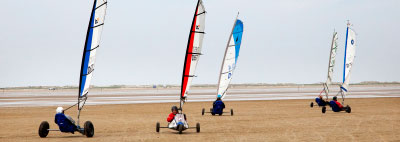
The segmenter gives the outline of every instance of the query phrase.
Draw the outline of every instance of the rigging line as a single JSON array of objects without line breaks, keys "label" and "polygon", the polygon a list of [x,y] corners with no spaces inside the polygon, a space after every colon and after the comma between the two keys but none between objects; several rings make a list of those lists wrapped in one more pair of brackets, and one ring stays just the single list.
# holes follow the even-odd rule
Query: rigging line
[{"label": "rigging line", "polygon": [[64,110],[65,111],[73,107],[79,103],[75,103],[75,104],[69,107]]}]

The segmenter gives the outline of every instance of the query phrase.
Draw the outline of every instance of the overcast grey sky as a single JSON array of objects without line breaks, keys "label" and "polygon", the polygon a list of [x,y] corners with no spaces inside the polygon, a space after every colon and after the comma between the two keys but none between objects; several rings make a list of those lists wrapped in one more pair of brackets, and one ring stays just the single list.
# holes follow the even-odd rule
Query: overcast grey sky
[{"label": "overcast grey sky", "polygon": [[[217,83],[220,68],[225,48],[236,14],[240,10],[240,18],[244,23],[244,34],[238,64],[231,83],[314,83],[326,81],[330,44],[334,28],[339,34],[339,45],[333,81],[341,81],[346,25],[346,20],[350,20],[357,34],[358,44],[351,79],[352,83],[364,81],[400,81],[400,48],[399,44],[400,22],[400,0],[241,0],[203,0],[207,12],[205,35],[203,45],[203,55],[200,59],[193,84]],[[197,0],[156,0],[136,1],[109,0],[102,40],[97,55],[96,65],[92,85],[108,85],[121,84],[128,85],[151,84],[180,84],[185,53],[190,26]],[[78,85],[82,53],[93,0],[75,0],[67,1],[45,0],[34,1],[30,0],[1,0],[0,11],[2,19],[0,23],[0,87],[51,85]]]}]

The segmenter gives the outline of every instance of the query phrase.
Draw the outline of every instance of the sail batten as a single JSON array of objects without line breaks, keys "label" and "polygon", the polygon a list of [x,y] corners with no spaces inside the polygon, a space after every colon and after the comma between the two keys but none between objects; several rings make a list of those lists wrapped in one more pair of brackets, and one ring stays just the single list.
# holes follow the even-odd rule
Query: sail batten
[{"label": "sail batten", "polygon": [[182,80],[180,97],[181,99],[181,103],[182,105],[186,97],[187,93],[190,88],[193,77],[197,77],[194,75],[199,58],[201,54],[202,43],[204,35],[205,23],[205,16],[206,12],[203,5],[202,0],[198,0],[193,18],[192,24],[190,29],[187,47],[185,55],[184,65],[183,69]]},{"label": "sail batten", "polygon": [[227,90],[231,81],[234,70],[235,70],[239,54],[241,43],[243,31],[243,23],[240,19],[235,19],[234,23],[226,48],[221,68],[218,85],[217,95],[221,95],[222,100],[225,96]]}]

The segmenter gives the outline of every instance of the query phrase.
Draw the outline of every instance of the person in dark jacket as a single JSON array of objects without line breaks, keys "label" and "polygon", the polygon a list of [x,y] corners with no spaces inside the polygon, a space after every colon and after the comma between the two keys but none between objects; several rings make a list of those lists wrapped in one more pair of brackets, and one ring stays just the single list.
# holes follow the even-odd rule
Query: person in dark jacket
[{"label": "person in dark jacket", "polygon": [[332,109],[332,111],[337,112],[343,111],[347,109],[347,107],[344,107],[341,103],[337,101],[337,98],[338,97],[334,96],[332,101],[329,102],[331,103],[329,103]]},{"label": "person in dark jacket", "polygon": [[70,116],[64,114],[64,111],[62,107],[59,107],[56,109],[55,122],[58,125],[61,132],[69,132],[74,134],[74,133],[77,129],[77,125],[76,127],[75,122]]},{"label": "person in dark jacket", "polygon": [[222,115],[223,111],[223,110],[225,107],[225,105],[221,99],[221,95],[217,95],[217,99],[218,100],[214,101],[213,105],[212,114],[213,115],[217,114]]},{"label": "person in dark jacket", "polygon": [[315,101],[318,105],[319,106],[324,106],[328,104],[328,101],[325,101],[322,96],[321,93],[318,97],[318,98],[315,99]]}]

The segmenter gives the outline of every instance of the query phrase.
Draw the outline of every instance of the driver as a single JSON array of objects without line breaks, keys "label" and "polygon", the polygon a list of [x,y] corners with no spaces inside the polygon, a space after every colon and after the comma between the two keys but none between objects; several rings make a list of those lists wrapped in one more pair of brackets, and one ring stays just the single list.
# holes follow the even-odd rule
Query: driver
[{"label": "driver", "polygon": [[178,109],[177,106],[172,106],[171,110],[172,112],[172,114],[171,112],[167,118],[167,122],[171,122],[174,118],[177,113],[178,113]]},{"label": "driver", "polygon": [[332,101],[330,101],[330,106],[331,106],[333,111],[335,112],[339,112],[347,109],[347,107],[343,107],[343,106],[339,101],[338,103],[337,98],[338,97],[334,96]]},{"label": "driver", "polygon": [[69,116],[64,114],[64,109],[61,107],[59,107],[56,109],[55,122],[58,125],[61,132],[70,132],[74,134],[75,130],[77,130],[77,126],[75,125],[75,121]]},{"label": "driver", "polygon": [[315,99],[315,102],[320,106],[325,106],[328,102],[324,100],[323,99],[322,95],[321,94],[318,96],[319,97]]},{"label": "driver", "polygon": [[219,95],[221,94],[217,95],[217,99],[215,102],[214,100],[212,113],[213,115],[217,114],[222,115],[223,111],[223,110],[225,107],[225,105],[221,99],[221,95]]}]

